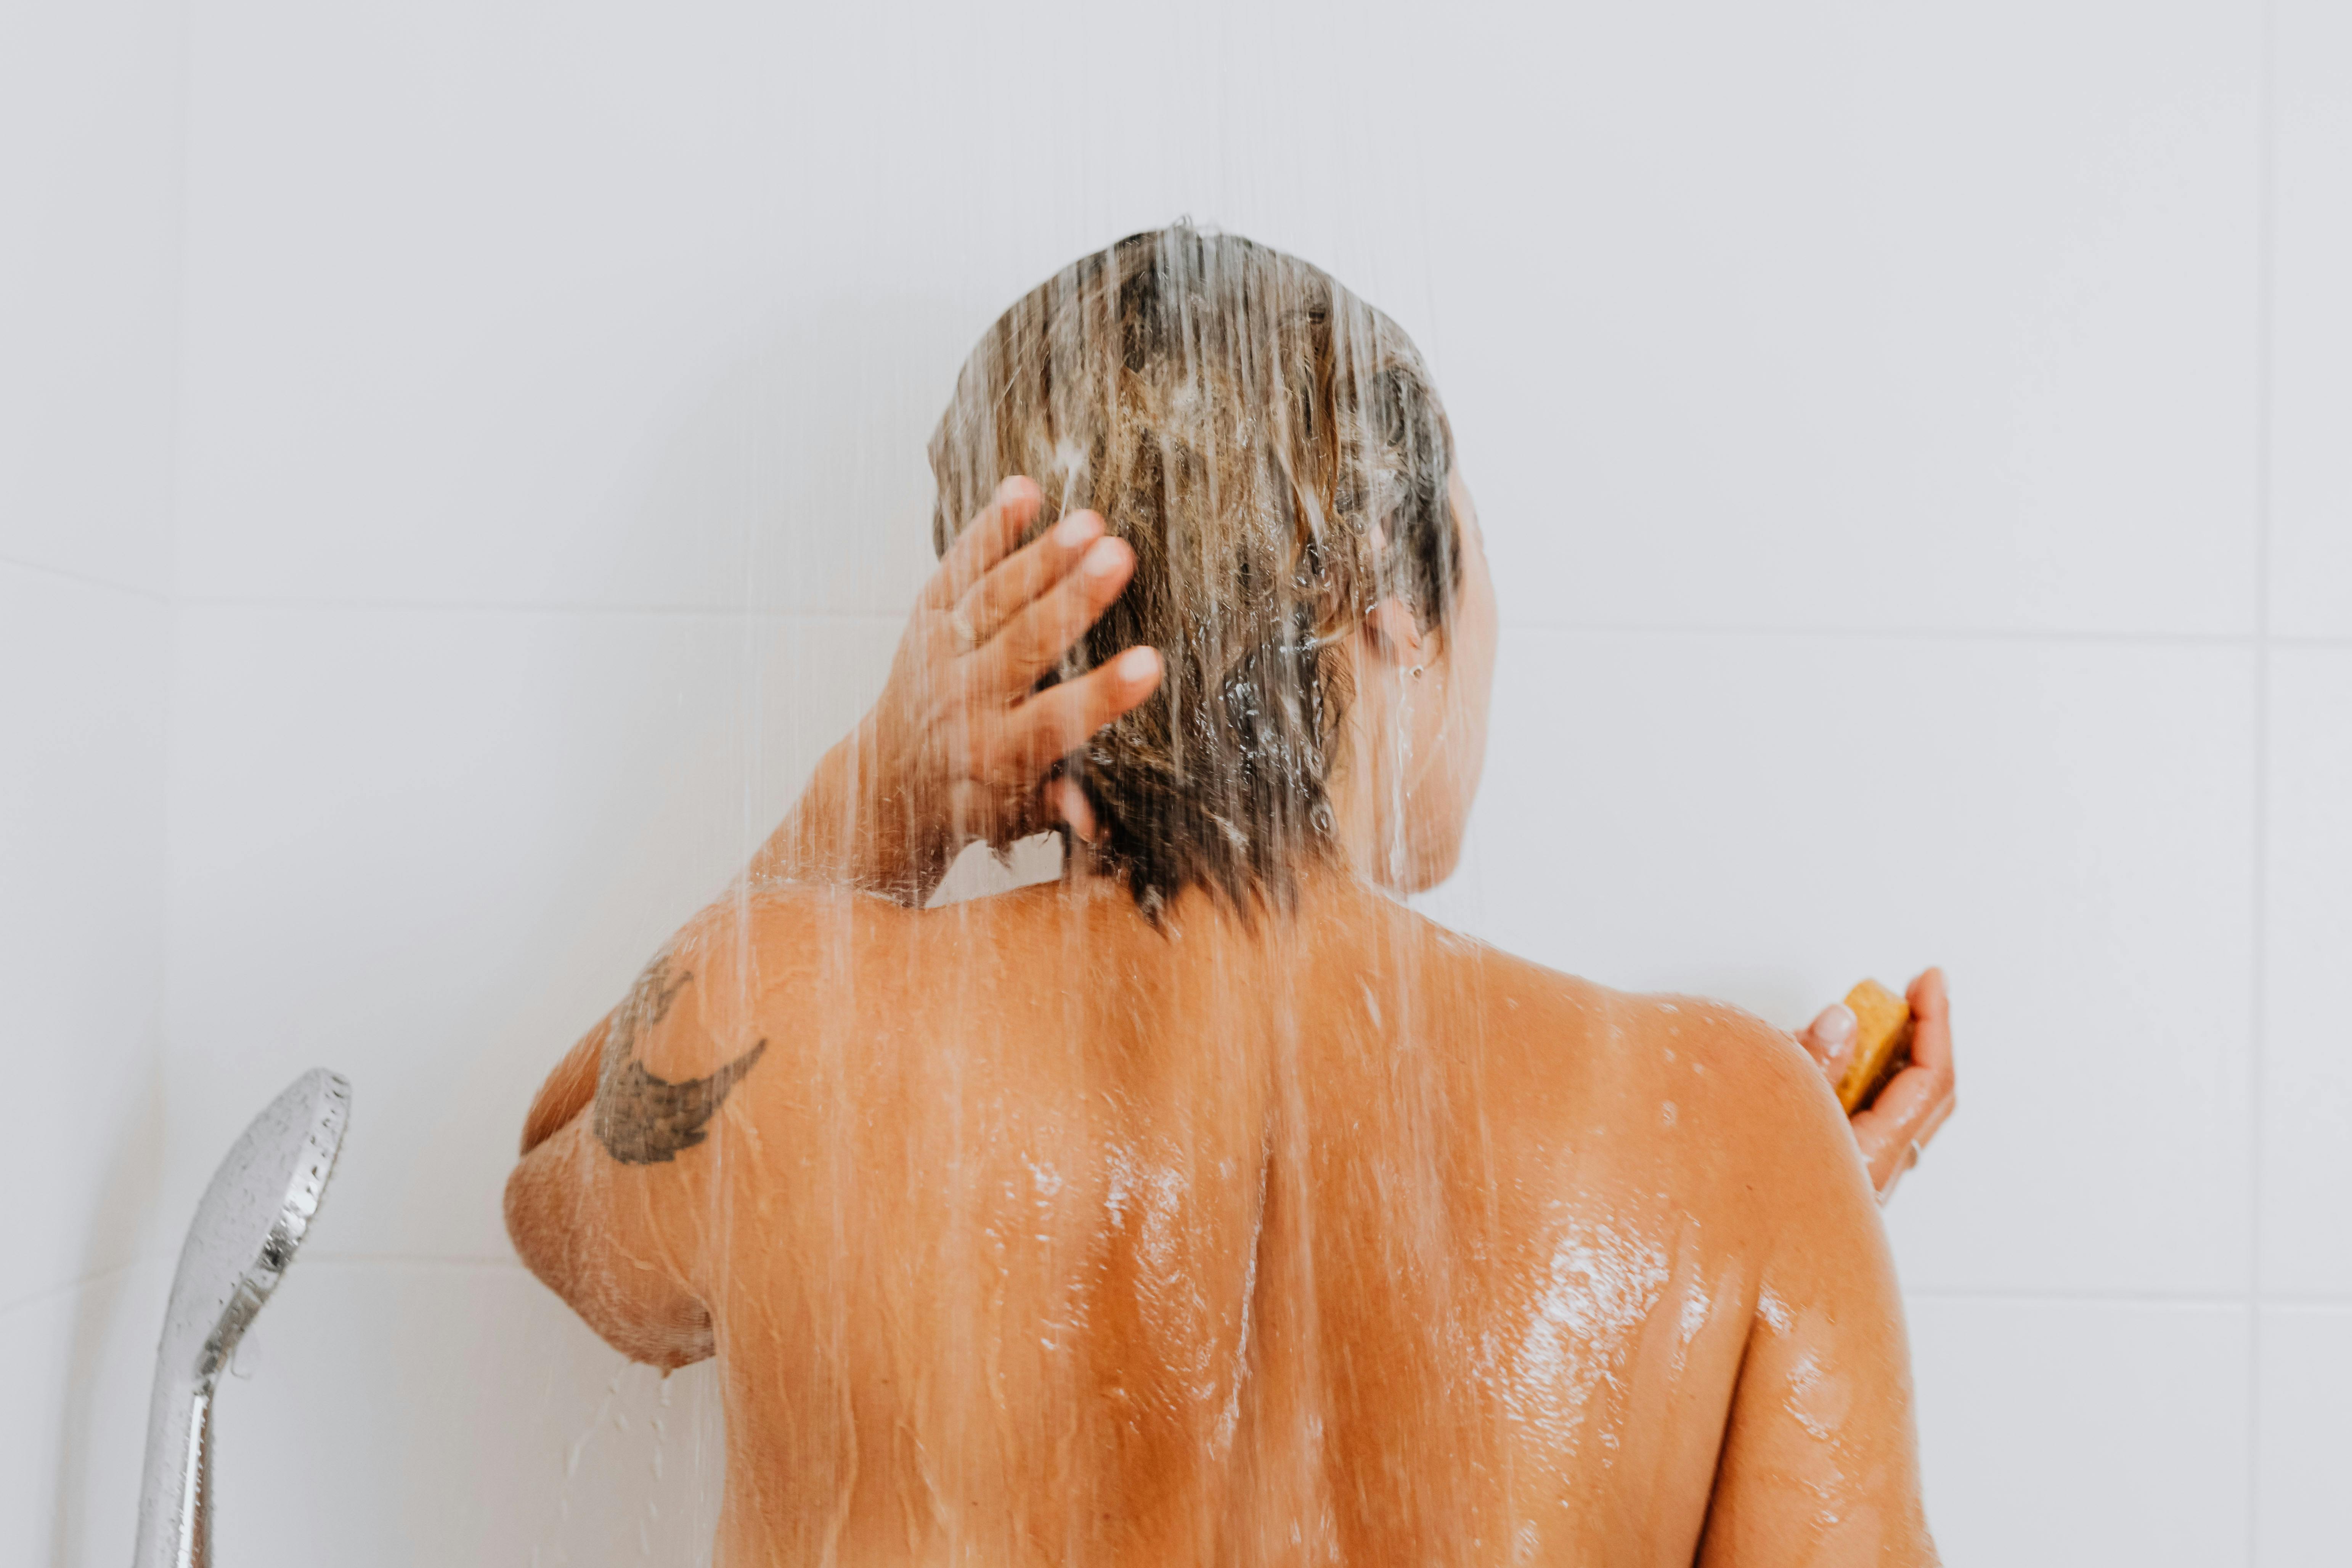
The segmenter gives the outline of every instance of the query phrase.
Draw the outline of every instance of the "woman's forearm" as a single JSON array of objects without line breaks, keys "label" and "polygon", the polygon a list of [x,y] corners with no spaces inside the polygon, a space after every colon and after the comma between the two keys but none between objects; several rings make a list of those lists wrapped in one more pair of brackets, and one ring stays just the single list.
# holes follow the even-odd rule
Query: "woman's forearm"
[{"label": "woman's forearm", "polygon": [[938,879],[914,819],[901,770],[888,765],[875,717],[870,714],[824,755],[797,802],[751,859],[746,874],[753,883],[784,880],[824,883],[886,893],[908,903],[919,903]]}]

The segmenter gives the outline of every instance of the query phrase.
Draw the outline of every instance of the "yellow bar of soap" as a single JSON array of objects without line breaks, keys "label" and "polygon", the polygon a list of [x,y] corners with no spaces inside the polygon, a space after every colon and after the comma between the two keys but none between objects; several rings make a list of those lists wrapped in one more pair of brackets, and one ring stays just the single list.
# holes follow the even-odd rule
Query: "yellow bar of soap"
[{"label": "yellow bar of soap", "polygon": [[1854,986],[1843,1002],[1855,1014],[1857,1027],[1853,1058],[1836,1088],[1840,1102],[1849,1115],[1870,1101],[1884,1086],[1908,1061],[1913,1030],[1912,1016],[1906,1002],[1873,980],[1865,979]]}]

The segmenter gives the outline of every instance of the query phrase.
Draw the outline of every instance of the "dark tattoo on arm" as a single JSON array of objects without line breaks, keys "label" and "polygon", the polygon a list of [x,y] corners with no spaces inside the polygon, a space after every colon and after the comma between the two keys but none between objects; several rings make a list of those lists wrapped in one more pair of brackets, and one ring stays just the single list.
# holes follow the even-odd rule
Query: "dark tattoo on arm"
[{"label": "dark tattoo on arm", "polygon": [[764,1038],[708,1077],[672,1083],[650,1073],[634,1057],[639,1033],[663,1021],[681,990],[694,979],[691,972],[673,972],[669,955],[664,952],[640,975],[614,1017],[601,1059],[592,1121],[593,1134],[614,1158],[624,1163],[642,1164],[672,1161],[679,1151],[703,1142],[708,1135],[706,1126],[738,1082],[759,1062],[768,1044]]}]

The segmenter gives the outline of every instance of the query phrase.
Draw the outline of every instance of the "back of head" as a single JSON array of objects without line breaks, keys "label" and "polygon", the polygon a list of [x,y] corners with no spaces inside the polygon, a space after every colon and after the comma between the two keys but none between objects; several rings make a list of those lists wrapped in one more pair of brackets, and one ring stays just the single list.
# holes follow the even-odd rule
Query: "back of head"
[{"label": "back of head", "polygon": [[1069,668],[1085,668],[1139,642],[1159,648],[1166,670],[1160,691],[1066,763],[1100,824],[1099,855],[1150,914],[1193,883],[1224,893],[1237,904],[1288,898],[1300,869],[1334,850],[1330,799],[1348,699],[1345,641],[1377,602],[1399,598],[1424,627],[1446,622],[1456,573],[1450,433],[1416,350],[1400,328],[1311,265],[1246,240],[1181,226],[1132,236],[1067,268],[1010,308],[971,353],[929,448],[940,496],[933,531],[940,550],[1011,475],[1031,476],[1045,493],[1042,530],[1066,512],[1092,507],[1137,555],[1133,581],[1074,655]]}]

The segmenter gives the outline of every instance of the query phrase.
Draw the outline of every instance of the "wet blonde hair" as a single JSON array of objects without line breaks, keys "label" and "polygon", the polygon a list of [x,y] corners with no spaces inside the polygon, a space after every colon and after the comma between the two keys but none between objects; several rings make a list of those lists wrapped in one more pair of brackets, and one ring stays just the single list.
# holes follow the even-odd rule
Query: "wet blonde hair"
[{"label": "wet blonde hair", "polygon": [[1166,670],[1159,692],[1065,763],[1103,828],[1098,852],[1150,915],[1194,883],[1232,898],[1287,900],[1299,868],[1332,848],[1329,790],[1349,691],[1339,644],[1382,598],[1401,598],[1424,628],[1447,622],[1457,570],[1450,431],[1417,351],[1399,326],[1309,264],[1245,239],[1181,226],[1132,236],[1071,265],[1010,308],[972,350],[929,449],[939,489],[934,540],[941,552],[1007,476],[1031,476],[1045,495],[1040,531],[1066,511],[1093,508],[1137,555],[1133,581],[1064,667],[1074,674],[1140,642],[1159,649]]}]

